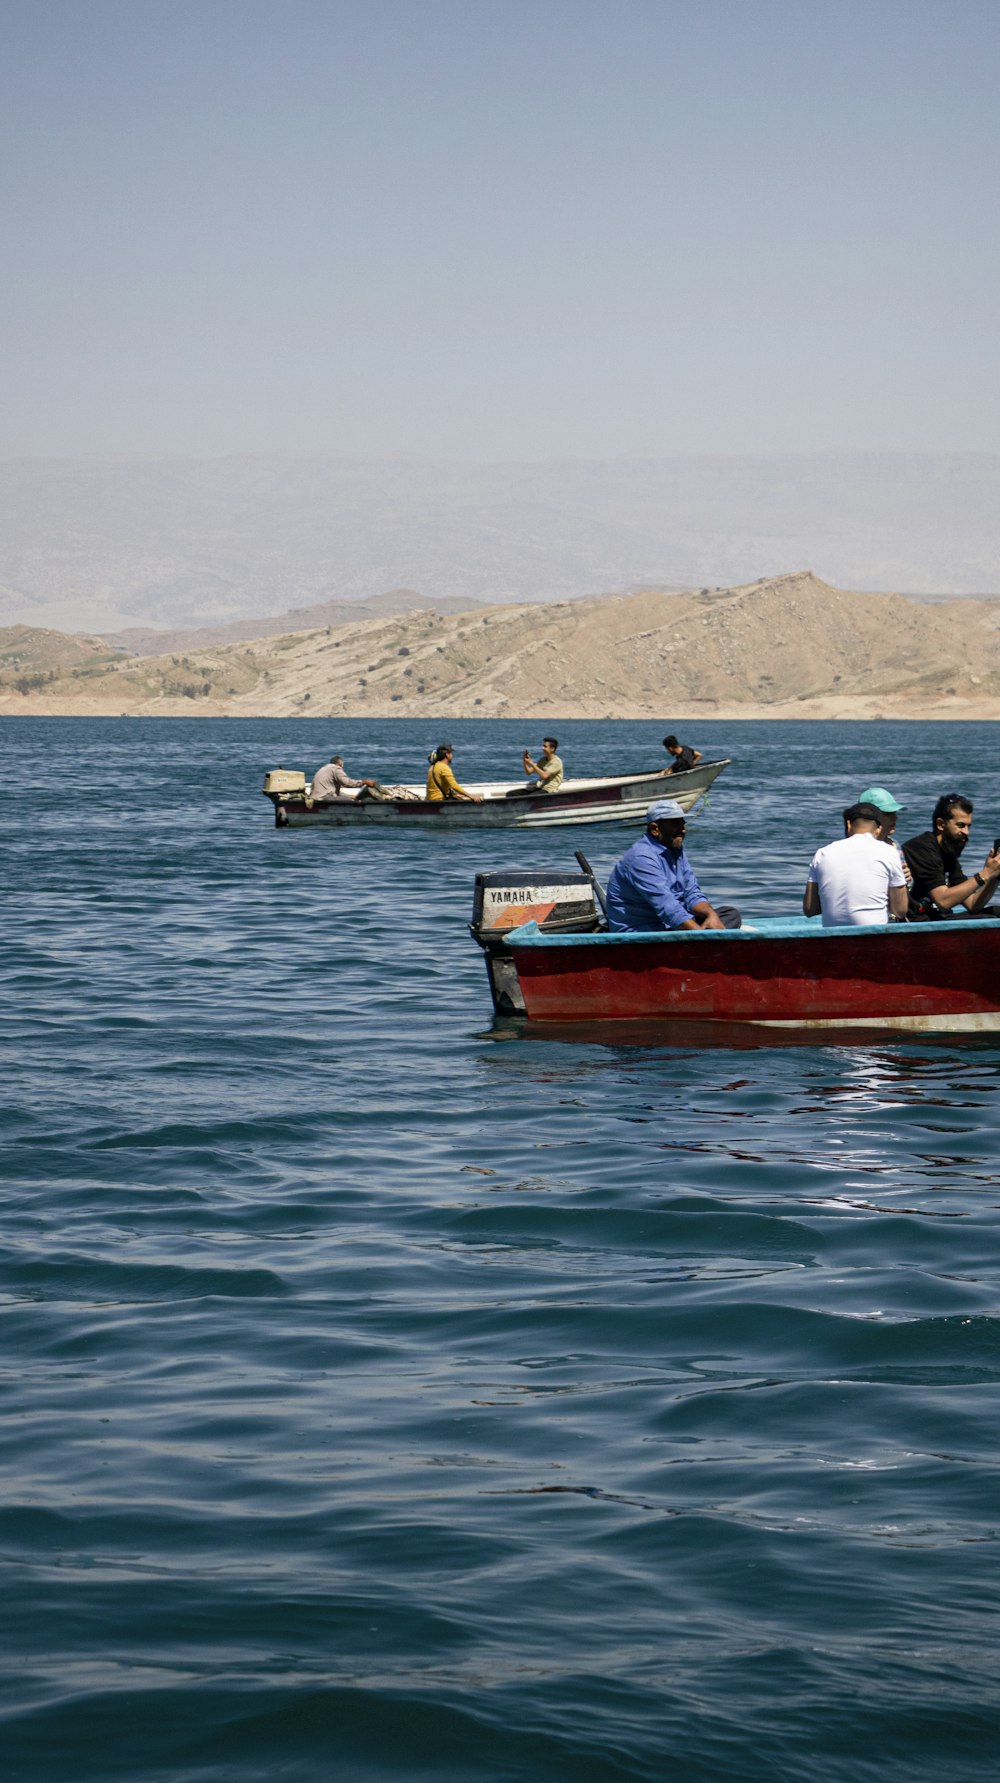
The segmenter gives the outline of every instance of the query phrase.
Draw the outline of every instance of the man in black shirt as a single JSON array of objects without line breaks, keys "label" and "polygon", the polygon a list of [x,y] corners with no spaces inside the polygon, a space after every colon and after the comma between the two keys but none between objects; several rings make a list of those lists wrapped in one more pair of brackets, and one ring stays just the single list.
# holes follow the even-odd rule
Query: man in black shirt
[{"label": "man in black shirt", "polygon": [[674,759],[664,773],[677,773],[687,771],[694,767],[702,758],[701,752],[696,750],[690,746],[681,745],[675,735],[671,734],[663,739],[663,746]]},{"label": "man in black shirt", "polygon": [[931,829],[903,844],[903,854],[912,875],[909,911],[910,919],[931,920],[949,916],[956,907],[963,906],[971,916],[982,914],[1000,878],[1000,852],[988,854],[981,870],[968,875],[960,865],[960,856],[969,839],[973,810],[972,800],[956,793],[939,798],[934,810]]}]

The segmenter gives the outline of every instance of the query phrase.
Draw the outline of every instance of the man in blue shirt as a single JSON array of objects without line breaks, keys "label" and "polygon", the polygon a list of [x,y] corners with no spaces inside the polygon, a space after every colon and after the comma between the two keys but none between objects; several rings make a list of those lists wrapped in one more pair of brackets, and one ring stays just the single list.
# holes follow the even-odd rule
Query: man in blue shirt
[{"label": "man in blue shirt", "polygon": [[607,890],[608,921],[610,930],[647,932],[655,930],[740,928],[740,912],[733,906],[714,907],[704,895],[684,850],[685,814],[679,802],[661,798],[648,807],[646,832],[622,857],[611,872]]}]

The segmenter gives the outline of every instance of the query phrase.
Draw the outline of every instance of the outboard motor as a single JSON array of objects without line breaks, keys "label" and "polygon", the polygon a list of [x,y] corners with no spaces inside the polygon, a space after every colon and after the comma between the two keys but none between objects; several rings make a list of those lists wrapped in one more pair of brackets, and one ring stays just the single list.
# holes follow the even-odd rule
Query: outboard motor
[{"label": "outboard motor", "polygon": [[602,926],[594,877],[585,872],[559,874],[544,868],[536,874],[515,870],[478,873],[475,880],[474,903],[470,932],[484,953],[495,1013],[502,1016],[523,1015],[525,1010],[512,953],[507,944],[509,931],[533,919],[545,933],[563,934],[593,932]]}]

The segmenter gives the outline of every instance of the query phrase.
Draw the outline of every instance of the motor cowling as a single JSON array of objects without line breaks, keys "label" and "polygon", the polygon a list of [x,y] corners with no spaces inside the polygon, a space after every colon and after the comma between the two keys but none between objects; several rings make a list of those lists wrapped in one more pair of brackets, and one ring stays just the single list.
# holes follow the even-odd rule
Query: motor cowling
[{"label": "motor cowling", "polygon": [[520,869],[476,874],[470,932],[484,953],[495,1011],[499,1015],[525,1014],[513,955],[506,942],[510,931],[533,919],[545,933],[591,933],[601,927],[601,917],[592,877],[585,873],[555,873],[549,868],[532,873]]}]

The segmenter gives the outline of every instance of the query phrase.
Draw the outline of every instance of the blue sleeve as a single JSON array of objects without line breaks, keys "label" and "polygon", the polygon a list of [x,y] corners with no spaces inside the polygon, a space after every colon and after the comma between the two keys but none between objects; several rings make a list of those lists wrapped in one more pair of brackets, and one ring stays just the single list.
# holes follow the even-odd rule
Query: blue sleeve
[{"label": "blue sleeve", "polygon": [[[652,855],[641,854],[630,863],[629,876],[636,888],[657,912],[666,927],[674,928],[688,920],[690,913],[676,896],[670,886],[660,859]],[[697,896],[701,895],[693,876],[688,868],[688,876],[695,887]]]}]

